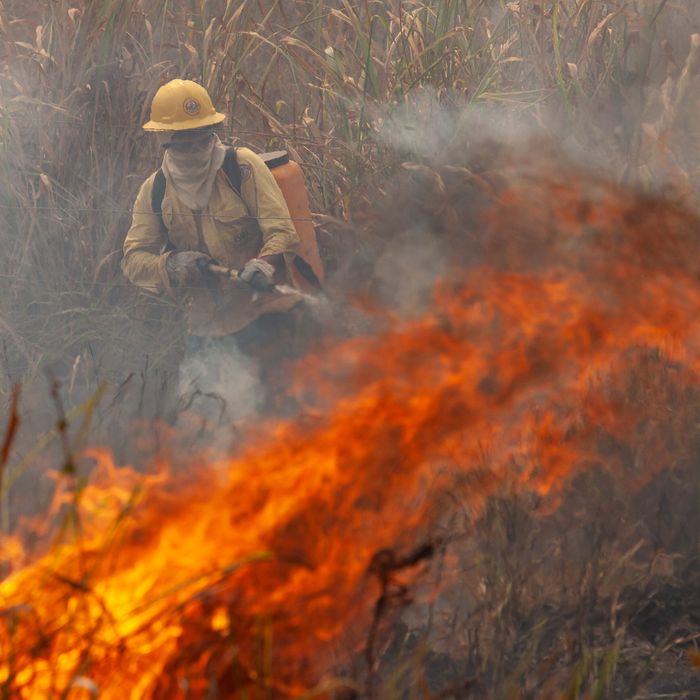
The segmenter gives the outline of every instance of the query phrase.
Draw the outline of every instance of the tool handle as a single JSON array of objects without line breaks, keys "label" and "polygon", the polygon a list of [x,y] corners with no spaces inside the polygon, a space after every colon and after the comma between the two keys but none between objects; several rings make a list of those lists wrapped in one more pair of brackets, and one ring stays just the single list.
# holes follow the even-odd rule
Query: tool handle
[{"label": "tool handle", "polygon": [[[254,293],[254,300],[260,292],[270,292],[275,291],[283,293],[288,293],[285,286],[276,285],[272,283],[268,285],[260,282],[256,285],[248,283],[240,278],[238,271],[218,265],[214,263],[210,263],[207,267],[208,271],[213,274],[226,277],[240,285],[244,285],[253,289]],[[264,276],[260,273],[255,274],[261,276],[265,282]]]},{"label": "tool handle", "polygon": [[237,281],[238,277],[238,272],[230,268],[227,268],[214,263],[210,263],[207,267],[209,272],[216,275],[228,277]]},{"label": "tool handle", "polygon": [[[218,265],[214,263],[210,263],[207,267],[208,271],[213,274],[226,277],[240,285],[244,285],[254,290],[254,298],[260,292],[270,292],[278,288],[274,284],[266,285],[259,283],[256,285],[242,280],[236,270]],[[262,277],[261,273],[255,273],[260,275]]]}]

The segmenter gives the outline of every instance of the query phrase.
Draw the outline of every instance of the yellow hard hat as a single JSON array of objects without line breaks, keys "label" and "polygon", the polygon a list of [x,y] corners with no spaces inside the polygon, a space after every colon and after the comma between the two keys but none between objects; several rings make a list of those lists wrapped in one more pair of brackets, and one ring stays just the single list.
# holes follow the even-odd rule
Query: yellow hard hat
[{"label": "yellow hard hat", "polygon": [[151,105],[150,120],[143,125],[143,129],[149,131],[178,131],[198,128],[223,122],[226,116],[216,111],[205,88],[195,82],[188,80],[174,79],[159,88],[154,97]]}]

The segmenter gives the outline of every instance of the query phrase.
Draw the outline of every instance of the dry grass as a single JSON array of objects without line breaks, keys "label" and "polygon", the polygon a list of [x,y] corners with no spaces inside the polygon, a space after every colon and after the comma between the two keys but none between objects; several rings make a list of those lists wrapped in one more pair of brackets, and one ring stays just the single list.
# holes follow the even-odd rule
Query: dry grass
[{"label": "dry grass", "polygon": [[[359,271],[342,257],[379,243],[360,239],[346,222],[363,221],[374,198],[395,186],[397,167],[403,159],[429,165],[440,162],[456,143],[479,146],[470,114],[498,115],[510,131],[538,128],[615,177],[696,205],[700,180],[699,59],[700,6],[693,0],[560,0],[553,2],[486,0],[361,1],[186,0],[0,0],[0,394],[10,406],[14,383],[32,384],[48,368],[63,382],[70,416],[100,414],[90,399],[111,382],[111,400],[96,420],[94,439],[118,443],[134,407],[143,416],[161,415],[181,344],[174,308],[136,293],[118,273],[119,253],[136,189],[158,163],[158,153],[141,129],[151,95],[168,77],[188,77],[204,82],[218,105],[229,113],[228,135],[259,149],[287,148],[303,163],[334,288],[358,283]],[[652,484],[624,505],[628,528],[621,527],[618,505],[627,495],[591,478],[569,494],[578,508],[586,495],[599,506],[581,521],[563,516],[534,517],[530,499],[496,499],[463,551],[464,578],[455,600],[473,616],[458,623],[447,642],[408,634],[385,651],[386,672],[375,691],[385,697],[619,698],[695,697],[658,678],[674,673],[696,689],[680,658],[696,641],[698,621],[684,622],[684,603],[697,589],[697,539],[679,535],[695,523],[696,477],[691,458],[675,478]],[[567,543],[573,548],[568,569],[542,599],[531,569]],[[36,444],[35,430],[49,428],[55,416],[42,391],[25,390],[26,445]],[[434,683],[455,676],[454,692],[435,690]],[[664,499],[682,503],[683,520],[673,515]],[[135,392],[134,406],[121,407],[125,386]],[[413,134],[406,134],[404,108],[412,107]],[[55,430],[37,443],[42,451],[57,435]],[[434,139],[435,115],[445,127]],[[620,557],[628,565],[626,576],[620,576]],[[431,192],[423,180],[417,194]]]},{"label": "dry grass", "polygon": [[[204,82],[219,105],[230,113],[229,134],[260,148],[287,147],[303,162],[317,213],[355,219],[363,215],[369,195],[384,185],[398,161],[413,154],[386,147],[392,116],[406,104],[425,104],[426,95],[449,114],[479,105],[495,106],[516,125],[541,124],[591,152],[622,177],[693,189],[697,176],[698,150],[695,123],[697,50],[690,45],[690,32],[700,28],[700,12],[693,2],[612,2],[561,0],[554,3],[443,0],[439,2],[196,2],[40,2],[3,0],[0,87],[0,215],[2,243],[0,322],[3,329],[3,387],[45,365],[70,363],[90,346],[94,354],[108,344],[128,354],[119,338],[138,329],[144,346],[155,347],[155,335],[137,320],[170,318],[171,311],[151,300],[137,299],[118,274],[118,251],[129,220],[129,208],[141,179],[157,165],[157,152],[140,129],[153,91],[169,76],[188,76]],[[153,353],[157,363],[176,340],[169,336]]]}]

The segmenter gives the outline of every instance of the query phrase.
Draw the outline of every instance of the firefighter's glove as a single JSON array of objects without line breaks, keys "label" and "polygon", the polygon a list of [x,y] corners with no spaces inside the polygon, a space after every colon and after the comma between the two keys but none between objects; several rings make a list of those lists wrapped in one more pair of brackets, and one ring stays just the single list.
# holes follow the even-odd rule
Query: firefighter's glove
[{"label": "firefighter's glove", "polygon": [[247,283],[256,291],[263,292],[270,291],[274,286],[275,267],[269,262],[260,258],[253,258],[247,262],[239,272],[239,278]]},{"label": "firefighter's glove", "polygon": [[193,251],[184,251],[171,254],[166,261],[166,268],[170,282],[175,287],[187,286],[199,282],[202,276],[208,272],[208,266],[214,262],[212,258],[204,253]]}]

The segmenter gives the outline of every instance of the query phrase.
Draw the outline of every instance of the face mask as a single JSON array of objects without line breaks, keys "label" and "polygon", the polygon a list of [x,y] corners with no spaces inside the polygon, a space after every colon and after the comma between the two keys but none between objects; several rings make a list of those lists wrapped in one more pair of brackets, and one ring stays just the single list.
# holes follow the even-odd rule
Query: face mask
[{"label": "face mask", "polygon": [[216,176],[223,163],[226,150],[215,133],[210,131],[203,133],[180,135],[175,133],[167,142],[160,144],[166,149],[161,168],[167,180],[173,187],[176,195],[181,202],[191,209],[203,209],[208,203]]}]

